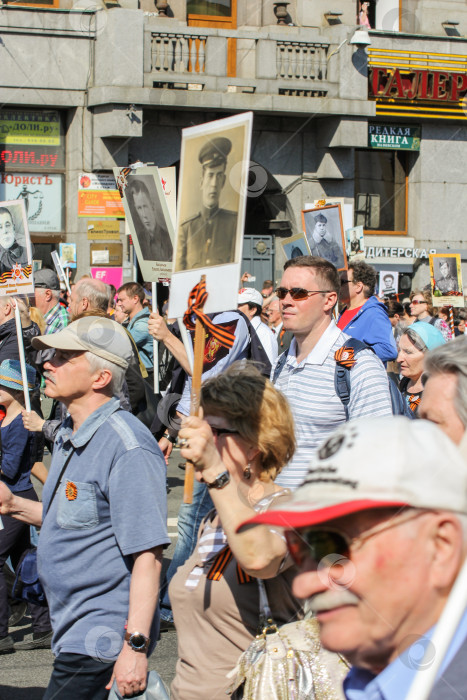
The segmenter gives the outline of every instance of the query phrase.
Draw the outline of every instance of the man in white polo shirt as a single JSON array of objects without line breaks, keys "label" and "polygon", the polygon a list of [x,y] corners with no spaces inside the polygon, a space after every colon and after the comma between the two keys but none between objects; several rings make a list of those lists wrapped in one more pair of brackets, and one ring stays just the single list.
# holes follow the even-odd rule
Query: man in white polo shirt
[{"label": "man in white polo shirt", "polygon": [[347,408],[348,418],[392,415],[391,400],[387,375],[381,360],[370,350],[364,349],[355,354],[353,348],[345,349],[349,336],[341,332],[333,320],[332,313],[337,302],[340,286],[339,274],[334,266],[325,259],[311,256],[302,256],[286,261],[280,287],[275,291],[280,301],[280,307],[284,328],[293,332],[294,338],[287,353],[282,355],[272,372],[272,377],[276,387],[284,393],[289,401],[294,416],[297,446],[293,459],[282,471],[276,480],[279,485],[293,489],[297,488],[306,476],[310,460],[323,441],[341,424],[347,420],[346,409],[335,388],[336,364],[349,368],[350,382],[350,397]]}]

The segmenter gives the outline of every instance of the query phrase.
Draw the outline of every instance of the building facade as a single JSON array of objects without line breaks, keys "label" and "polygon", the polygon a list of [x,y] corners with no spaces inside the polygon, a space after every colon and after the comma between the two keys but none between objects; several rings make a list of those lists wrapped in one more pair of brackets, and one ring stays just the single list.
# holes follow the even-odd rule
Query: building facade
[{"label": "building facade", "polygon": [[302,210],[323,199],[345,203],[345,226],[364,225],[367,260],[381,270],[398,271],[400,293],[429,283],[428,252],[460,253],[467,280],[467,241],[464,209],[467,187],[467,6],[463,0],[373,0],[368,3],[352,0],[320,0],[296,0],[274,3],[267,0],[123,0],[99,4],[98,0],[51,0],[41,3],[5,2],[0,9],[1,97],[0,122],[0,199],[25,199],[36,258],[47,259],[60,242],[77,244],[77,274],[87,273],[93,264],[122,268],[125,282],[134,275],[131,246],[117,201],[105,193],[86,200],[83,192],[96,175],[101,183],[112,176],[112,169],[140,160],[163,167],[179,165],[182,128],[249,110],[255,112],[244,246],[244,267],[258,278],[279,278],[284,258],[279,241],[302,231]]}]

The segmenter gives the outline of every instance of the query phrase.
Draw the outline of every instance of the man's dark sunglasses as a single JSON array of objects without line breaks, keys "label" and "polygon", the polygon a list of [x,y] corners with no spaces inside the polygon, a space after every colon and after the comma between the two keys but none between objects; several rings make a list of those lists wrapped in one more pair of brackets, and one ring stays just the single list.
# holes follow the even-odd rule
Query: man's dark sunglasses
[{"label": "man's dark sunglasses", "polygon": [[314,294],[319,293],[328,293],[332,290],[314,290],[310,291],[302,288],[293,288],[289,289],[284,287],[278,287],[275,291],[275,293],[280,300],[284,300],[289,293],[293,300],[303,300]]},{"label": "man's dark sunglasses", "polygon": [[329,529],[310,529],[312,528],[298,531],[285,531],[285,536],[289,552],[294,562],[300,567],[307,560],[317,563],[333,554],[348,558],[350,548],[351,540],[343,533]]},{"label": "man's dark sunglasses", "polygon": [[326,527],[313,527],[296,530],[288,530],[284,532],[289,552],[294,562],[300,567],[307,561],[318,564],[329,557],[337,555],[341,557],[350,558],[350,549],[380,533],[426,514],[428,510],[420,509],[415,512],[409,511],[408,515],[398,511],[394,516],[387,519],[366,530],[361,534],[352,538],[338,529]]}]

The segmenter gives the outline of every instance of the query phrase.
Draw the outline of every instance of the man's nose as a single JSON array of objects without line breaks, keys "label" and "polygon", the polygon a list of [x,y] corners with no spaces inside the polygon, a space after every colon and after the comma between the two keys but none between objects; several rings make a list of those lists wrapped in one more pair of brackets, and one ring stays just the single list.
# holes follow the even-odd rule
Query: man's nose
[{"label": "man's nose", "polygon": [[314,571],[305,571],[298,574],[294,579],[292,585],[293,594],[298,598],[305,599],[324,591],[328,589],[316,570]]}]

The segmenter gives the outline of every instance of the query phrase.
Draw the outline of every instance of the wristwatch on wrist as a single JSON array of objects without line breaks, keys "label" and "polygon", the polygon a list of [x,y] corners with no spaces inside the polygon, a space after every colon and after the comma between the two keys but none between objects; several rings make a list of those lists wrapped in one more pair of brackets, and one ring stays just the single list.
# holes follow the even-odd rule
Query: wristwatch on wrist
[{"label": "wristwatch on wrist", "polygon": [[166,432],[163,436],[173,444],[175,444],[177,440],[177,436],[173,436]]},{"label": "wristwatch on wrist", "polygon": [[230,481],[230,474],[228,471],[224,471],[216,477],[216,478],[213,482],[209,483],[206,482],[208,489],[221,489],[225,487]]},{"label": "wristwatch on wrist", "polygon": [[137,632],[132,633],[126,632],[124,637],[125,641],[127,641],[129,645],[134,651],[146,653],[150,642],[150,638],[145,636],[141,633]]}]

